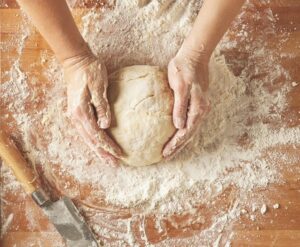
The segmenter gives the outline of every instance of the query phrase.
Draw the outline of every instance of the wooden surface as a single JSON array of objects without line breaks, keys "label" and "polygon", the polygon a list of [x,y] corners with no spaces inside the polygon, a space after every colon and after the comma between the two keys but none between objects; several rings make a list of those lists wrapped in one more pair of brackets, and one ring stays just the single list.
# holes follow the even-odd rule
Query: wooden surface
[{"label": "wooden surface", "polygon": [[[231,240],[232,246],[300,246],[300,176],[298,167],[300,166],[300,154],[299,148],[295,150],[288,147],[279,147],[281,153],[293,153],[294,157],[298,155],[299,159],[289,165],[288,169],[283,167],[281,171],[286,183],[270,185],[267,189],[255,191],[244,206],[247,209],[251,208],[251,204],[259,198],[271,202],[280,204],[280,209],[273,209],[270,204],[267,214],[257,216],[256,221],[252,221],[247,217],[242,215],[239,220],[225,230],[228,237],[231,232],[235,233]],[[30,246],[28,243],[35,243],[31,246],[40,246],[46,247],[63,246],[60,236],[55,231],[29,197],[25,196],[20,189],[19,192],[6,195],[2,200],[9,203],[2,203],[1,213],[6,217],[10,214],[15,214],[12,223],[1,241],[1,247]],[[280,36],[280,30],[288,30],[290,34],[288,40],[281,48],[281,52],[285,54],[293,54],[293,57],[282,57],[282,63],[289,72],[294,81],[300,82],[300,0],[282,0],[280,1],[272,1],[271,5],[274,13],[278,15],[277,30]],[[28,71],[28,75],[33,74],[39,76],[40,67],[31,65],[42,51],[50,49],[37,32],[29,37],[22,55],[22,70]],[[8,5],[2,5],[1,13],[1,41],[10,40],[19,30],[22,19],[18,9],[12,9],[16,7],[14,1],[6,1]],[[283,114],[283,122],[292,126],[299,126],[300,122],[300,85],[289,93],[288,108]],[[183,229],[173,229],[171,223],[168,228],[167,237],[186,237],[202,230],[204,226],[197,224],[191,225],[188,232]],[[15,49],[1,50],[1,71],[8,71],[17,53]],[[225,210],[231,206],[235,198],[232,190],[224,191],[217,204]],[[149,242],[153,244],[158,243],[164,236],[157,234],[151,226],[151,215],[142,221],[149,225],[148,234]],[[24,215],[24,206],[32,208],[31,216],[34,221],[38,219],[39,224],[33,226]],[[198,212],[205,216],[212,215],[214,211],[201,204]],[[8,132],[15,132],[13,119],[9,119],[5,125]],[[9,112],[0,101],[0,116]],[[173,221],[184,222],[184,216],[174,216]],[[83,10],[78,10],[73,13],[78,17]],[[93,6],[93,1],[86,1],[87,6]],[[270,40],[269,45],[276,44],[277,40]],[[227,239],[221,239],[221,247]],[[199,246],[208,246],[208,244],[199,244]],[[145,245],[141,239],[141,246]],[[2,185],[6,182],[1,179]],[[233,53],[229,56],[237,55]],[[166,221],[167,226],[170,221]]]}]

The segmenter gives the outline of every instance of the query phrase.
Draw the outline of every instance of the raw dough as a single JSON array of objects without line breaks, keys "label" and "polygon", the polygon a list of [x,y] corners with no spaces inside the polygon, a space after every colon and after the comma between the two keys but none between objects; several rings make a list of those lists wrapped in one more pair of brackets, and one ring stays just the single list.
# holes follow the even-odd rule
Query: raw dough
[{"label": "raw dough", "polygon": [[122,148],[126,155],[123,160],[127,165],[134,166],[144,166],[156,163],[162,160],[162,150],[165,144],[175,132],[175,128],[172,122],[173,94],[168,84],[166,71],[155,66],[137,65],[121,69],[109,76],[108,98],[110,103],[112,114],[112,121],[110,129],[108,131],[110,134]]}]

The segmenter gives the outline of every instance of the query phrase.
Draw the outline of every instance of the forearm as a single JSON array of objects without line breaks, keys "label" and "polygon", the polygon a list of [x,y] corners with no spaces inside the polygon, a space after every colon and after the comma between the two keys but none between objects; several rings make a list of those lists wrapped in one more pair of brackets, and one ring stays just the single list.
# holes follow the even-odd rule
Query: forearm
[{"label": "forearm", "polygon": [[62,62],[66,59],[76,56],[80,55],[88,50],[88,48],[77,27],[75,23],[68,7],[65,0],[18,0],[18,2],[22,8],[30,17],[33,23],[48,43],[55,53],[58,59]]},{"label": "forearm", "polygon": [[183,43],[183,49],[194,51],[200,56],[209,57],[224,34],[232,21],[239,12],[241,7],[245,0],[206,0],[203,5],[197,17],[193,27],[190,33]]}]

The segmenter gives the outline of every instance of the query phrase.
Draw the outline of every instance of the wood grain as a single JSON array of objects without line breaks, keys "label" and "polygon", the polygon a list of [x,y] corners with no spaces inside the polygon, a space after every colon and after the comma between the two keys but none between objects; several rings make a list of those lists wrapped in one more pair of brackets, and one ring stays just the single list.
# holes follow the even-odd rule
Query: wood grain
[{"label": "wood grain", "polygon": [[[235,233],[231,239],[232,246],[276,246],[293,247],[300,246],[300,176],[299,172],[300,156],[299,146],[296,150],[289,146],[278,147],[276,152],[284,154],[288,153],[299,159],[292,163],[288,167],[283,164],[281,170],[284,180],[284,184],[272,184],[266,189],[253,191],[243,206],[249,212],[223,230],[223,235],[220,241],[220,246],[224,246],[231,233]],[[34,246],[52,247],[57,246],[63,246],[62,240],[53,227],[41,213],[38,207],[32,202],[31,198],[26,196],[20,187],[16,193],[9,194],[2,198],[1,210],[3,219],[11,214],[15,215],[7,232],[3,237],[0,245],[4,247],[26,247],[34,241]],[[289,72],[293,80],[300,82],[300,0],[276,0],[267,5],[255,0],[257,7],[263,9],[270,6],[279,19],[276,25],[279,36],[283,29],[290,32],[288,39],[280,48],[280,52],[287,55],[282,58],[281,63]],[[193,235],[204,229],[208,225],[215,211],[207,205],[199,205],[196,213],[208,219],[205,223],[197,222],[185,225],[191,216],[185,215],[174,215],[162,221],[166,226],[164,234],[158,233],[154,226],[153,216],[139,217],[132,223],[135,230],[135,236],[140,242],[140,246],[145,246],[138,229],[142,221],[147,227],[147,234],[149,241],[153,244],[158,243],[165,238],[185,238]],[[27,41],[21,59],[21,67],[28,74],[40,78],[41,83],[49,83],[40,74],[41,66],[36,64],[41,52],[51,52],[48,46],[38,33],[34,32]],[[1,18],[1,41],[13,40],[15,34],[21,31],[23,19],[14,1],[5,1],[6,5],[0,10]],[[287,127],[300,126],[300,85],[289,92],[288,101],[288,107],[282,117],[283,121]],[[235,200],[237,195],[233,187],[224,192],[216,202],[216,208],[228,210]],[[8,71],[17,55],[16,46],[8,49],[1,49],[1,71]],[[256,218],[253,222],[248,216],[251,212],[251,205],[259,200],[268,202],[268,211],[264,215],[256,214]],[[22,134],[17,131],[14,119],[8,118],[6,123],[1,122],[1,127],[6,129],[9,133],[15,132],[15,136],[22,138]],[[85,1],[80,7],[90,7],[103,5],[96,1]],[[24,213],[24,207],[32,209],[31,214],[32,221],[30,223]],[[9,113],[6,107],[0,101],[0,116]],[[84,10],[76,9],[74,13],[78,21]],[[209,246],[208,240],[204,239],[199,242],[199,246]],[[268,44],[276,49],[277,40],[269,40]],[[126,211],[117,217],[131,217],[130,213]],[[84,194],[89,193],[88,184],[85,188],[80,187]],[[280,203],[280,209],[271,208],[274,203]],[[27,108],[29,113],[34,113],[33,107],[29,105]],[[181,227],[175,228],[173,222],[177,222]],[[38,104],[39,107],[44,107],[42,99]],[[1,75],[1,81],[5,79],[5,75]],[[227,54],[235,57],[237,53]],[[2,187],[5,182],[1,176]]]}]

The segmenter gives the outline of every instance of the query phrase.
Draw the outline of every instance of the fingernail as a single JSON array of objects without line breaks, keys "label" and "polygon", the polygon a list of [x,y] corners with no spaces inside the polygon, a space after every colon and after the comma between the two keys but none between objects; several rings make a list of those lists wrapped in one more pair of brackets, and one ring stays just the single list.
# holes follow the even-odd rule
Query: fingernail
[{"label": "fingernail", "polygon": [[182,118],[175,118],[174,120],[174,124],[177,129],[181,129],[184,128],[184,124],[185,124]]},{"label": "fingernail", "polygon": [[108,119],[107,118],[104,118],[100,119],[100,127],[101,129],[105,129],[109,127],[109,123],[110,124]]}]

